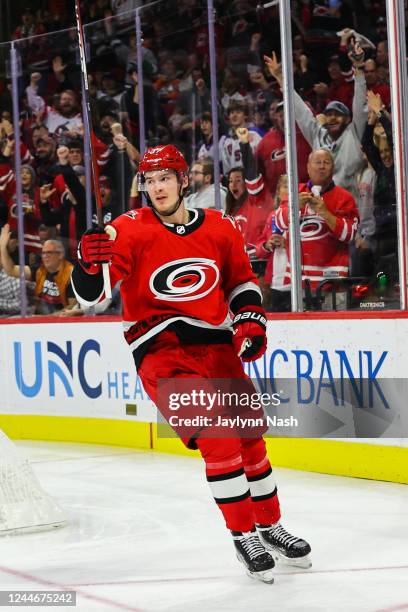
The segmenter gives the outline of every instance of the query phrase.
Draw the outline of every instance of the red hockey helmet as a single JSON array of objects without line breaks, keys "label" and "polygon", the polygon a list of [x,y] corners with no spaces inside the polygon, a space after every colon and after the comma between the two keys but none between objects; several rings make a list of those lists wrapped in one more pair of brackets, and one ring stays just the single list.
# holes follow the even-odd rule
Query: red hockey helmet
[{"label": "red hockey helmet", "polygon": [[172,169],[177,173],[186,173],[188,170],[188,165],[184,157],[178,149],[173,145],[161,145],[154,147],[148,148],[145,152],[139,164],[139,173],[142,174],[151,171]]}]

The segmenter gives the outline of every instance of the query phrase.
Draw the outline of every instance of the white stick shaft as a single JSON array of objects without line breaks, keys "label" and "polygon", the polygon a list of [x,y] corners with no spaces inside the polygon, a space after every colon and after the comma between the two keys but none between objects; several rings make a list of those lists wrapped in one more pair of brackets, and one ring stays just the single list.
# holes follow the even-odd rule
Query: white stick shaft
[{"label": "white stick shaft", "polygon": [[112,297],[111,285],[110,281],[109,268],[109,264],[105,262],[102,266],[104,285],[104,289],[105,297],[109,299],[113,298]]}]

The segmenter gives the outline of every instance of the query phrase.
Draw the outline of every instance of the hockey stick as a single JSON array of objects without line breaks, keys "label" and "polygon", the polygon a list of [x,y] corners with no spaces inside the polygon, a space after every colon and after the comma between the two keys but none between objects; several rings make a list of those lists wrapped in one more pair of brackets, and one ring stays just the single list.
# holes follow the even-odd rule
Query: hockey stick
[{"label": "hockey stick", "polygon": [[[75,0],[75,7],[80,59],[81,72],[83,83],[83,89],[85,97],[85,106],[86,110],[84,118],[84,127],[89,135],[90,148],[91,154],[91,164],[93,177],[95,198],[96,202],[97,221],[99,226],[103,228],[103,223],[102,206],[99,179],[99,169],[97,163],[96,154],[93,141],[93,133],[89,89],[86,61],[85,48],[85,43],[80,8],[80,4],[79,0]],[[103,263],[102,267],[105,297],[110,299],[112,296],[109,272],[109,263]]]}]

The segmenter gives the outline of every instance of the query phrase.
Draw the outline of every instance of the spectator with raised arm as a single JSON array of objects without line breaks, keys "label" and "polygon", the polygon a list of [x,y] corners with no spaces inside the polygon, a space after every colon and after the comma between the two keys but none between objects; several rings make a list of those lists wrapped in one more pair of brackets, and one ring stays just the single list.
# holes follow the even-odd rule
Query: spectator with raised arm
[{"label": "spectator with raised arm", "polygon": [[228,175],[228,185],[229,189],[226,202],[226,212],[234,217],[244,237],[245,246],[250,258],[252,268],[260,280],[261,289],[266,289],[263,279],[265,263],[257,255],[255,247],[264,228],[266,220],[273,207],[273,199],[265,184],[262,174],[258,172],[250,141],[250,131],[245,127],[239,127],[236,131],[241,153],[243,166],[231,169]]},{"label": "spectator with raised arm", "polygon": [[[24,272],[26,280],[35,282],[35,314],[42,315],[52,315],[59,316],[64,309],[71,309],[77,304],[73,292],[70,280],[73,266],[65,258],[65,252],[62,242],[58,240],[46,240],[42,246],[41,258],[43,262],[38,266],[24,266]],[[4,270],[9,276],[17,278],[21,275],[19,266],[15,265],[8,251],[8,246],[10,238],[9,224],[5,224],[2,229],[0,236],[0,251],[1,259]]]},{"label": "spectator with raised arm", "polygon": [[[3,269],[1,257],[1,251],[0,253],[0,317],[9,316],[20,314],[21,307],[20,292],[20,279],[9,276]],[[8,251],[8,244],[7,249]]]},{"label": "spectator with raised arm", "polygon": [[243,104],[238,101],[232,101],[228,108],[228,115],[229,129],[228,134],[221,137],[219,141],[220,159],[222,166],[223,174],[227,175],[231,169],[243,166],[242,155],[239,140],[237,136],[237,131],[240,127],[248,129],[248,133],[249,143],[254,154],[258,145],[261,140],[260,136],[254,128],[249,126],[248,121],[248,116],[249,110],[247,104]]},{"label": "spectator with raised arm", "polygon": [[[333,179],[335,184],[349,191],[357,201],[359,195],[357,185],[357,175],[363,167],[365,162],[361,147],[361,141],[367,120],[366,99],[367,88],[363,70],[364,64],[364,53],[357,41],[349,55],[354,67],[354,80],[353,115],[351,119],[349,108],[339,101],[332,101],[325,107],[323,122],[318,120],[307,105],[298,94],[294,91],[294,106],[296,122],[313,151],[321,148],[326,149],[331,153],[334,163]],[[270,72],[282,87],[283,79],[281,67],[277,60],[275,53],[270,57],[265,56],[265,60]]]},{"label": "spectator with raised arm", "polygon": [[42,97],[38,95],[38,87],[41,76],[39,73],[32,73],[30,84],[26,89],[28,103],[33,113],[42,118],[42,122],[48,129],[51,134],[58,133],[62,131],[77,131],[82,129],[83,123],[77,93],[70,89],[66,89],[60,93],[56,106],[52,107],[47,105]]},{"label": "spectator with raised arm", "polygon": [[[286,173],[286,151],[284,127],[284,102],[279,102],[271,112],[273,122],[273,126],[262,139],[259,144],[256,151],[256,158],[259,170],[263,176],[266,183],[271,194],[275,194],[278,181],[281,175]],[[296,128],[296,146],[299,180],[306,181],[308,177],[307,170],[307,161],[311,150],[308,143],[298,128]]]},{"label": "spectator with raised arm", "polygon": [[363,148],[371,165],[377,174],[377,179],[374,192],[375,240],[375,250],[377,262],[381,258],[395,256],[395,265],[390,267],[390,273],[396,279],[397,267],[396,261],[397,245],[397,232],[396,191],[394,169],[392,126],[390,118],[379,95],[368,91],[368,100],[369,116],[362,142]]}]

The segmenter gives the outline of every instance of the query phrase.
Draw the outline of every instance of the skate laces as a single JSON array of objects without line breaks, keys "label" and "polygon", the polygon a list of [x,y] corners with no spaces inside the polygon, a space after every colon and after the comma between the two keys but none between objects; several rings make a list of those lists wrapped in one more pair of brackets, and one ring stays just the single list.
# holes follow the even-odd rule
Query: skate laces
[{"label": "skate laces", "polygon": [[252,559],[253,559],[265,553],[266,551],[264,547],[259,539],[258,535],[250,533],[250,535],[244,534],[238,538],[244,550],[248,555]]},{"label": "skate laces", "polygon": [[274,527],[270,528],[270,534],[280,543],[287,547],[289,547],[301,540],[297,537],[292,535],[285,530],[280,524],[279,524]]}]

